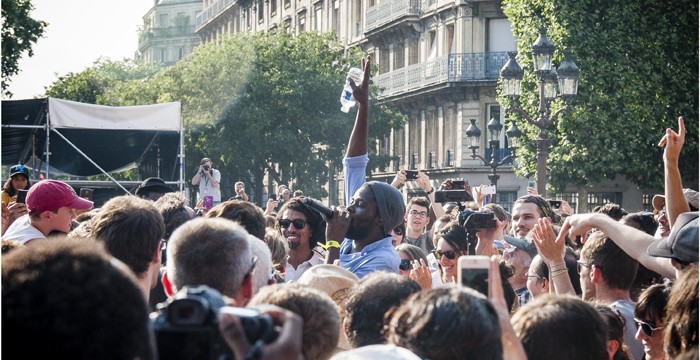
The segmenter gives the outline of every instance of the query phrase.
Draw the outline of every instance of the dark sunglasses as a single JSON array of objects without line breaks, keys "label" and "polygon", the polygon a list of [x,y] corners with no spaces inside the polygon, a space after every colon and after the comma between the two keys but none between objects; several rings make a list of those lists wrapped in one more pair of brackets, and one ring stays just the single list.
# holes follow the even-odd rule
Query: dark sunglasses
[{"label": "dark sunglasses", "polygon": [[451,250],[445,251],[439,250],[435,250],[434,255],[435,253],[436,258],[439,259],[444,255],[447,259],[451,260],[455,259],[455,258],[457,254],[455,251]]},{"label": "dark sunglasses", "polygon": [[653,331],[662,329],[664,327],[663,326],[655,328],[653,327],[652,326],[649,322],[634,318],[634,320],[642,329],[642,330],[646,336],[651,337],[653,333]]},{"label": "dark sunglasses", "polygon": [[410,269],[411,267],[412,260],[408,259],[401,259],[400,266],[399,264],[399,269],[405,271]]},{"label": "dark sunglasses", "polygon": [[290,224],[294,226],[296,229],[300,230],[304,229],[308,221],[301,219],[290,220],[286,219],[281,219],[278,221],[281,228],[287,228],[291,225]]}]

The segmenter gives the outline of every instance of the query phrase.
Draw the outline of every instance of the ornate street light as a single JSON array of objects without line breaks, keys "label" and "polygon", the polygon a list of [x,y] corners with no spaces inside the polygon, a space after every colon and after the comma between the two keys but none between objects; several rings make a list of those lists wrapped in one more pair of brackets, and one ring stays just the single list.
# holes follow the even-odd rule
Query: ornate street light
[{"label": "ornate street light", "polygon": [[[509,105],[506,109],[506,115],[516,111],[529,123],[539,128],[539,136],[535,141],[537,145],[537,189],[539,194],[546,194],[546,162],[551,141],[546,135],[545,130],[555,123],[562,112],[568,112],[572,110],[571,104],[573,97],[577,94],[578,80],[580,70],[571,59],[571,52],[564,52],[565,58],[556,71],[552,67],[552,59],[554,51],[554,47],[547,37],[545,28],[541,28],[539,36],[531,48],[533,56],[535,71],[539,84],[539,101],[538,118],[534,120],[516,104],[521,94],[520,89],[523,71],[518,64],[513,52],[509,53],[510,58],[500,72],[502,88],[502,94],[510,99]],[[566,105],[552,114],[549,108],[551,103],[557,96],[557,79],[559,87],[560,95]],[[520,132],[514,124],[508,131]],[[517,140],[509,145],[515,148]]]},{"label": "ornate street light", "polygon": [[[496,153],[500,146],[499,141],[500,136],[503,126],[497,118],[493,116],[487,125],[490,136],[489,145],[491,149],[491,156],[489,161],[480,155],[476,154],[476,151],[479,147],[479,143],[481,135],[481,131],[476,124],[476,119],[470,119],[471,123],[466,132],[470,145],[472,159],[479,158],[485,166],[491,167],[491,173],[488,177],[491,182],[491,185],[495,186],[497,191],[497,183],[500,177],[495,170],[502,165],[512,157],[512,153],[498,161]],[[506,133],[509,137],[510,144],[517,144],[517,138],[521,134],[519,129],[513,123]],[[494,195],[492,199],[494,203],[496,199]],[[510,136],[513,136],[512,141]]]}]

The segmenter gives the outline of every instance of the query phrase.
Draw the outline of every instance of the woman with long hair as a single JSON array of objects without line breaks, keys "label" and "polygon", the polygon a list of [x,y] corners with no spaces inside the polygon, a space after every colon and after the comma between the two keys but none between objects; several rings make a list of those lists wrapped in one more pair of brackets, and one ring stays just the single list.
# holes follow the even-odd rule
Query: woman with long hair
[{"label": "woman with long hair", "polygon": [[3,187],[2,192],[2,203],[8,204],[16,201],[18,190],[27,190],[31,187],[31,183],[29,179],[29,170],[22,164],[10,167],[10,175]]}]

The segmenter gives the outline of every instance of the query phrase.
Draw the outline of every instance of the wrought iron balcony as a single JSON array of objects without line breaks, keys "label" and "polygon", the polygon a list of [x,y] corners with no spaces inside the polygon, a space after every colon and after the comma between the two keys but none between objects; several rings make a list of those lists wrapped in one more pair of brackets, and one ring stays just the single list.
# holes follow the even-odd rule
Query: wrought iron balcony
[{"label": "wrought iron balcony", "polygon": [[377,28],[406,16],[418,16],[421,11],[421,0],[388,0],[371,7],[367,11],[366,15],[365,30],[367,32],[371,31]]},{"label": "wrought iron balcony", "polygon": [[195,19],[195,28],[199,29],[201,26],[227,9],[239,0],[218,0],[210,6],[197,15]]},{"label": "wrought iron balcony", "polygon": [[499,71],[508,59],[507,52],[488,52],[484,53],[459,53],[449,54],[375,76],[374,82],[382,89],[381,98],[393,96],[430,86],[453,82],[464,82],[484,80],[498,80]]}]

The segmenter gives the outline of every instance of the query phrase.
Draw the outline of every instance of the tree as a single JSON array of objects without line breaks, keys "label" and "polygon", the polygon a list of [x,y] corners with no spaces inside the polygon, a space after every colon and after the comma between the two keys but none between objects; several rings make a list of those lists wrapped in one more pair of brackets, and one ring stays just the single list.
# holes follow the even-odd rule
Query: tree
[{"label": "tree", "polygon": [[25,52],[30,58],[33,54],[33,44],[37,43],[38,39],[43,36],[45,28],[48,24],[44,21],[36,20],[30,17],[29,14],[34,8],[30,0],[2,0],[2,16],[3,20],[2,29],[2,91],[4,96],[12,97],[12,93],[8,89],[11,82],[10,78],[19,72],[18,63]]},{"label": "tree", "polygon": [[[556,127],[548,130],[552,143],[547,165],[548,181],[554,190],[561,191],[567,186],[592,186],[620,174],[642,188],[657,190],[663,187],[662,152],[656,145],[667,127],[676,128],[678,115],[684,116],[688,132],[680,165],[683,173],[689,176],[688,183],[697,184],[698,162],[698,2],[693,0],[665,1],[644,0],[632,2],[620,0],[607,1],[585,0],[503,0],[503,10],[513,25],[514,34],[518,40],[518,62],[525,71],[521,106],[530,114],[536,114],[537,84],[533,73],[530,48],[541,26],[547,27],[547,35],[556,47],[555,56],[558,63],[564,59],[560,50],[571,50],[575,62],[581,70],[578,94],[574,100],[574,111],[561,116]],[[535,173],[536,158],[534,145],[529,144],[519,154],[522,166],[518,171],[529,176]],[[528,125],[524,131],[531,140],[538,134],[534,127]]]}]

